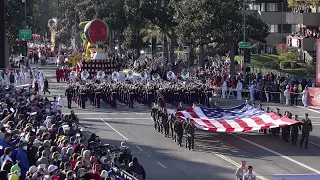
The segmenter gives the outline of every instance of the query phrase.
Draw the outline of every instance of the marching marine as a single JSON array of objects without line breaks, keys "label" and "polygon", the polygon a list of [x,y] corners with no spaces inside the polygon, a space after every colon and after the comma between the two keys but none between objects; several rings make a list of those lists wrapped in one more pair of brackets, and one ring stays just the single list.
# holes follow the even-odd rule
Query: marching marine
[{"label": "marching marine", "polygon": [[300,148],[302,148],[302,145],[305,141],[305,148],[308,149],[308,144],[310,131],[311,133],[313,129],[311,121],[308,117],[308,113],[305,113],[305,117],[302,121],[302,135],[300,143]]}]

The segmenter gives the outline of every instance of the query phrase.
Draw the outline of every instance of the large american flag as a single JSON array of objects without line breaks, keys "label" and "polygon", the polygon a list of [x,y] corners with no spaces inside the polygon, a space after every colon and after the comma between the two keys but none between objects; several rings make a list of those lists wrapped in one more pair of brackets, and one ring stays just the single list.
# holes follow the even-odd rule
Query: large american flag
[{"label": "large american flag", "polygon": [[[184,111],[177,112],[183,121],[187,118],[192,119],[196,127],[200,129],[218,132],[243,132],[248,131],[261,130],[270,128],[281,127],[297,123],[298,121],[284,117],[280,117],[274,113],[268,113],[252,106],[244,104],[233,108],[227,109],[204,108],[200,107],[192,107]],[[168,110],[168,113],[175,113],[175,110]]]}]

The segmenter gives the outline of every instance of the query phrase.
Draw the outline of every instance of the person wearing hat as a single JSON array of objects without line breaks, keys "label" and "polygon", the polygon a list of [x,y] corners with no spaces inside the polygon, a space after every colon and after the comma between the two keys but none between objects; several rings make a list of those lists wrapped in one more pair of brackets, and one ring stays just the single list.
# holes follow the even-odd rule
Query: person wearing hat
[{"label": "person wearing hat", "polygon": [[305,141],[305,148],[308,149],[308,144],[310,131],[311,133],[313,129],[311,120],[308,117],[308,113],[305,113],[305,117],[302,121],[302,135],[300,143],[300,147],[301,149],[303,144]]},{"label": "person wearing hat", "polygon": [[246,169],[246,162],[247,161],[243,160],[241,162],[241,167],[237,168],[235,175],[236,176],[236,180],[242,180],[244,173],[245,175]]},{"label": "person wearing hat", "polygon": [[140,165],[137,158],[135,157],[134,159],[133,157],[132,166],[128,168],[129,172],[129,173],[137,175],[137,177],[136,175],[137,179],[146,179],[146,174],[144,169],[142,165]]},{"label": "person wearing hat", "polygon": [[27,143],[25,142],[21,142],[19,145],[19,149],[16,156],[16,159],[19,163],[18,164],[21,169],[21,179],[24,179],[25,176],[27,171],[28,171],[30,167],[27,155],[27,148],[28,150]]},{"label": "person wearing hat", "polygon": [[243,175],[243,180],[256,180],[256,176],[253,172],[253,167],[252,166],[248,166],[248,172]]}]

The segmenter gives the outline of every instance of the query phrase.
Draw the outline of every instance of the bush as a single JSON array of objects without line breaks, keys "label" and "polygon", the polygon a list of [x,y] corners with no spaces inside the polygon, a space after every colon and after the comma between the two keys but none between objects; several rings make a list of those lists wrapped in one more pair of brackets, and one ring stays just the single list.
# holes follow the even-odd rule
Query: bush
[{"label": "bush", "polygon": [[286,44],[277,44],[276,46],[276,50],[278,55],[285,53],[287,53],[288,50],[287,49]]},{"label": "bush", "polygon": [[299,67],[299,65],[295,62],[291,62],[291,68],[294,69],[300,68]]},{"label": "bush", "polygon": [[293,61],[281,61],[280,64],[281,69],[290,69],[291,67],[291,63],[293,63]]},{"label": "bush", "polygon": [[296,61],[297,57],[296,56],[293,52],[288,52],[286,53],[280,54],[278,58],[279,60],[280,61]]},{"label": "bush", "polygon": [[263,65],[264,68],[271,69],[275,69],[275,70],[279,69],[279,63],[274,61],[268,61],[270,62],[265,62]]}]

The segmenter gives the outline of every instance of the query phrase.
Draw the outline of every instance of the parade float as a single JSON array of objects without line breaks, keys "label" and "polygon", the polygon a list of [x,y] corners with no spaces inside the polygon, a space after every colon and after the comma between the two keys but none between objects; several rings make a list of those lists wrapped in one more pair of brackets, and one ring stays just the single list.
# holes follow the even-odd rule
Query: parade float
[{"label": "parade float", "polygon": [[115,71],[116,71],[116,67],[115,62],[110,59],[108,59],[106,53],[101,47],[106,41],[108,38],[109,33],[109,29],[107,25],[101,20],[93,20],[88,22],[83,22],[79,25],[83,30],[82,38],[85,51],[85,54],[82,60],[78,61],[77,66],[77,72],[80,73],[83,71],[87,71],[90,75],[90,77],[95,77],[96,73],[102,70],[106,74],[110,74]]}]

